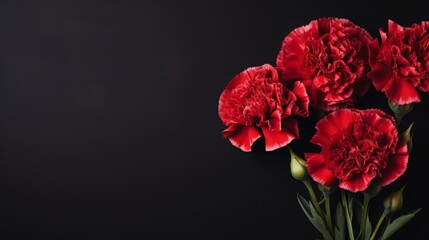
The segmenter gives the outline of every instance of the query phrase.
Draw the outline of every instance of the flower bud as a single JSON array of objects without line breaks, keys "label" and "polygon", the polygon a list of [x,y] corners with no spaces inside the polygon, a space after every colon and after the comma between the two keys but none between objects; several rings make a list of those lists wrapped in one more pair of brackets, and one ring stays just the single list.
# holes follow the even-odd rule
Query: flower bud
[{"label": "flower bud", "polygon": [[383,203],[384,207],[384,208],[390,212],[395,212],[401,209],[403,205],[403,191],[405,187],[405,186],[399,190],[390,194],[390,195],[385,198]]},{"label": "flower bud", "polygon": [[388,100],[389,107],[390,107],[392,111],[396,114],[401,115],[403,116],[407,114],[413,110],[413,103],[400,105],[395,103],[390,100]]},{"label": "flower bud", "polygon": [[300,180],[306,180],[308,176],[307,170],[305,164],[306,166],[306,162],[303,159],[296,155],[290,147],[289,146],[290,158],[291,158],[290,163],[290,168],[291,174],[295,179]]},{"label": "flower bud", "polygon": [[393,102],[389,99],[388,102],[388,104],[390,108],[393,112],[395,116],[396,120],[397,127],[399,127],[401,121],[406,114],[410,113],[413,109],[414,104],[413,103],[400,105]]}]

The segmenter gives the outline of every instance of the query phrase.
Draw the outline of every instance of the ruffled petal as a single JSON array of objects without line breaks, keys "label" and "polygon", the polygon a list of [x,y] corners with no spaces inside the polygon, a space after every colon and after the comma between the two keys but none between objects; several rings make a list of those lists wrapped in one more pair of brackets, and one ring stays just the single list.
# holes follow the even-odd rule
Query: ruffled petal
[{"label": "ruffled petal", "polygon": [[326,166],[324,162],[324,155],[319,153],[305,153],[306,162],[306,166],[309,173],[312,178],[317,182],[325,186],[329,186],[333,185],[336,181],[337,179],[332,173]]},{"label": "ruffled petal", "polygon": [[362,121],[366,123],[366,125],[371,126],[379,131],[384,133],[388,133],[391,135],[393,134],[395,137],[390,138],[393,139],[397,136],[397,133],[395,119],[390,115],[385,114],[385,113],[378,109],[369,109],[364,112],[365,113],[360,114]]},{"label": "ruffled petal", "polygon": [[275,131],[280,131],[281,129],[281,114],[279,110],[274,110],[276,111],[273,111],[270,117],[270,121],[269,119],[270,125],[270,130]]},{"label": "ruffled petal", "polygon": [[376,58],[380,50],[380,44],[378,40],[379,39],[375,39],[369,43],[368,48],[368,60],[371,67],[377,64],[377,58]]},{"label": "ruffled petal", "polygon": [[353,92],[353,90],[351,87],[350,89],[345,91],[341,94],[336,94],[331,92],[327,92],[325,96],[324,95],[324,99],[328,104],[333,103],[342,102],[340,101],[345,101],[348,99],[350,99]]},{"label": "ruffled petal", "polygon": [[298,127],[298,123],[296,119],[291,119],[289,118],[282,121],[282,130],[280,131],[271,131],[267,128],[262,128],[262,130],[264,137],[265,143],[265,147],[266,151],[272,151],[285,146],[291,142],[293,140],[299,138]]},{"label": "ruffled petal", "polygon": [[338,187],[355,193],[356,192],[360,192],[365,190],[370,184],[374,176],[363,174],[365,175],[360,175],[355,177],[351,179],[341,181]]},{"label": "ruffled petal", "polygon": [[376,90],[380,91],[381,90],[393,79],[393,73],[391,68],[381,63],[378,63],[373,69],[372,71],[368,73],[368,77],[372,79],[372,82]]},{"label": "ruffled petal", "polygon": [[233,145],[239,148],[245,152],[251,152],[251,147],[256,140],[262,136],[256,127],[252,126],[231,125],[226,129],[222,132],[225,138],[228,138]]},{"label": "ruffled petal", "polygon": [[230,124],[229,119],[230,121],[230,101],[232,94],[233,90],[238,86],[244,84],[248,81],[250,80],[250,75],[249,77],[248,71],[254,71],[252,70],[254,69],[250,68],[236,75],[230,80],[225,88],[222,92],[219,99],[218,106],[218,113],[220,118],[225,125],[229,125]]},{"label": "ruffled petal", "polygon": [[316,125],[317,131],[310,141],[323,147],[324,146],[329,145],[331,141],[331,137],[347,128],[352,120],[358,115],[349,109],[340,109],[329,114],[319,121]]},{"label": "ruffled petal", "polygon": [[386,169],[382,169],[381,174],[381,178],[379,179],[379,183],[381,186],[385,186],[389,184],[399,178],[406,170],[409,156],[406,142],[405,141],[401,141],[396,154],[391,156],[390,160],[389,158],[389,163]]},{"label": "ruffled petal", "polygon": [[381,39],[382,42],[385,42],[387,39],[387,33],[381,28],[379,28],[379,32]]},{"label": "ruffled petal", "polygon": [[388,99],[399,105],[412,103],[417,102],[421,102],[420,97],[415,87],[408,80],[401,78],[395,77],[388,83],[383,89]]},{"label": "ruffled petal", "polygon": [[317,20],[313,20],[307,25],[297,28],[284,38],[281,48],[277,56],[276,62],[280,72],[281,72],[281,80],[293,80],[302,78],[303,75],[302,70],[302,58],[305,48],[305,41],[312,36],[317,36]]},{"label": "ruffled petal", "polygon": [[296,107],[292,109],[292,114],[299,115],[297,116],[307,117],[309,114],[309,104],[310,100],[304,85],[302,82],[298,81],[294,83],[293,89],[293,93],[296,95],[297,99],[296,103]]},{"label": "ruffled petal", "polygon": [[323,98],[320,101],[319,99],[319,95],[320,96],[318,91],[314,85],[312,80],[307,79],[302,81],[306,89],[309,99],[311,106],[316,109],[322,104],[323,104],[323,101],[321,101],[324,98],[320,97],[321,98]]},{"label": "ruffled petal", "polygon": [[404,30],[404,28],[398,24],[394,22],[395,21],[389,19],[388,22],[388,36],[392,36],[397,33],[405,31]]},{"label": "ruffled petal", "polygon": [[248,79],[253,79],[257,77],[257,75],[263,74],[265,78],[267,78],[271,79],[272,82],[279,82],[278,75],[276,68],[275,68],[269,64],[264,64],[260,66],[247,68],[243,73],[243,74],[247,75]]},{"label": "ruffled petal", "polygon": [[[226,94],[230,92],[238,86],[243,84],[252,78],[251,77],[249,74],[249,72],[254,72],[254,69],[256,68],[249,68],[244,71],[241,72],[236,75],[230,80],[222,94],[222,95]],[[228,98],[228,96],[225,96],[225,98]]]}]

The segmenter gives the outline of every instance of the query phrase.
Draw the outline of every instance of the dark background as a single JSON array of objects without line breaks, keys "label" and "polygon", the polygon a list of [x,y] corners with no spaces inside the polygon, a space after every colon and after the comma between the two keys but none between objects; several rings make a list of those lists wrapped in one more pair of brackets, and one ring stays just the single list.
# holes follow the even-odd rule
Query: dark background
[{"label": "dark background", "polygon": [[[300,1],[220,2],[144,1],[0,1],[0,239],[201,239],[315,239],[319,235],[307,220],[296,201],[297,192],[307,197],[304,186],[291,177],[289,171],[289,156],[286,148],[265,154],[259,141],[254,152],[245,153],[231,145],[220,133],[224,128],[217,114],[218,98],[229,80],[245,68],[266,63],[274,64],[283,37],[292,30],[317,18],[331,16],[347,18],[377,37],[379,27],[386,28],[388,19],[407,25],[429,19],[427,12],[429,5],[426,1],[378,4],[353,1],[320,2]],[[404,121],[415,121],[415,137],[408,170],[391,188],[408,184],[404,193],[404,212],[423,207],[413,220],[398,232],[392,239],[428,239],[427,180],[427,137],[429,133],[426,114],[429,108],[426,94],[422,94],[423,100]],[[384,96],[371,90],[360,106],[376,106],[388,111]],[[304,139],[311,133],[302,133]],[[292,143],[300,151],[299,145]]]}]

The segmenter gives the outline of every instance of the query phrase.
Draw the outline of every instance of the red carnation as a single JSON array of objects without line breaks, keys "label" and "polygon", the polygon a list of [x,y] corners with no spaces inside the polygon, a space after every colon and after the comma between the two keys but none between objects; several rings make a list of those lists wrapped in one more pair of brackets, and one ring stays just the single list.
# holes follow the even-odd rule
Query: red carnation
[{"label": "red carnation", "polygon": [[370,81],[366,78],[366,74],[369,69],[367,61],[368,55],[368,44],[372,41],[372,37],[365,30],[346,19],[333,18],[331,17],[311,21],[308,25],[297,28],[284,38],[280,51],[277,57],[277,65],[281,74],[281,81],[291,81],[298,80],[303,82],[309,95],[310,101],[313,108],[329,111],[355,105],[355,100],[356,96],[361,96],[366,93],[370,85]]},{"label": "red carnation", "polygon": [[389,19],[387,33],[380,29],[381,41],[381,46],[377,39],[370,44],[370,62],[371,70],[368,75],[372,80],[373,84],[378,91],[383,91],[390,100],[399,105],[408,104],[421,101],[418,91],[429,92],[429,22],[422,22],[422,24],[413,24],[412,27],[403,27]]},{"label": "red carnation", "polygon": [[329,186],[338,183],[340,188],[354,192],[364,191],[373,182],[383,186],[387,185],[399,178],[406,170],[408,159],[408,153],[406,141],[398,141],[398,136],[394,118],[378,109],[361,110],[353,109],[342,109],[330,113],[316,124],[317,131],[311,140],[311,142],[318,145],[322,148],[320,153],[306,153],[305,157],[307,161],[307,168],[310,175],[315,181],[325,186]]},{"label": "red carnation", "polygon": [[299,137],[298,126],[297,120],[290,117],[294,115],[299,116],[308,116],[308,108],[309,100],[303,84],[297,81],[291,90],[279,82],[277,70],[269,64],[265,64],[261,66],[249,68],[235,76],[228,84],[219,99],[218,112],[222,121],[227,127],[223,132],[224,137],[229,139],[233,145],[247,152],[250,152],[252,144],[263,135],[265,142],[265,147],[266,151],[271,151],[284,146]]}]

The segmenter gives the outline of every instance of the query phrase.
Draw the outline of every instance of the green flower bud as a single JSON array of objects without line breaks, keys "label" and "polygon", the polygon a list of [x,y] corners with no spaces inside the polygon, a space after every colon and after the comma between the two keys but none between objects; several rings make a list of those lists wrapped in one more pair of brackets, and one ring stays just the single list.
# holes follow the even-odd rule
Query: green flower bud
[{"label": "green flower bud", "polygon": [[290,164],[290,168],[291,174],[295,179],[300,180],[302,181],[307,179],[308,178],[308,174],[305,164],[306,166],[306,162],[303,159],[296,155],[290,147],[288,147],[290,154],[290,159],[291,157]]},{"label": "green flower bud", "polygon": [[403,205],[403,191],[405,187],[405,186],[399,190],[390,194],[390,195],[385,198],[383,203],[384,207],[384,208],[390,212],[395,212],[401,209]]},{"label": "green flower bud", "polygon": [[389,106],[394,113],[397,114],[405,115],[412,111],[413,109],[414,104],[413,103],[400,105],[395,103],[390,100],[388,100],[388,102]]},{"label": "green flower bud", "polygon": [[414,104],[413,103],[401,105],[397,104],[393,102],[389,99],[388,102],[388,104],[390,108],[393,112],[395,116],[397,124],[397,127],[399,127],[401,121],[404,116],[412,111],[413,109]]}]

